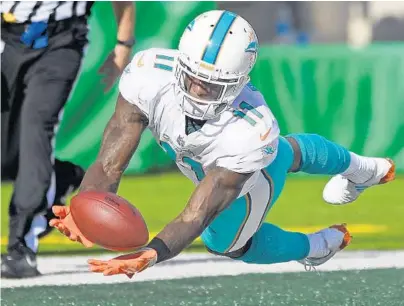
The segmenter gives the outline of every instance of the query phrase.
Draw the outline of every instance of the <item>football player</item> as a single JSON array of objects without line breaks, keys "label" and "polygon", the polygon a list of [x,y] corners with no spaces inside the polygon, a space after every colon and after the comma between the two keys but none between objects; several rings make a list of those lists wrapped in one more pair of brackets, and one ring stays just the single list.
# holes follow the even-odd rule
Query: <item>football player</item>
[{"label": "football player", "polygon": [[[310,266],[317,266],[327,261],[350,243],[351,237],[345,225],[335,225],[312,234],[286,231],[264,220],[282,191],[288,172],[334,175],[324,189],[324,200],[332,204],[344,204],[354,201],[366,188],[391,181],[394,177],[394,164],[390,159],[360,156],[317,134],[295,134],[281,137],[278,124],[261,93],[249,81],[249,74],[256,61],[259,42],[251,25],[241,17],[228,11],[215,10],[204,13],[193,20],[186,28],[181,38],[178,50],[154,48],[137,53],[122,75],[119,86],[120,91],[114,113],[105,130],[100,151],[96,160],[86,173],[81,185],[80,191],[90,190],[116,192],[122,175],[138,145],[143,131],[148,127],[160,145],[176,163],[181,172],[195,183],[196,188],[181,214],[171,222],[145,247],[136,252],[105,261],[89,260],[91,271],[101,272],[105,275],[124,274],[131,276],[157,263],[173,258],[200,235],[209,252],[249,263],[264,264],[297,261]],[[68,207],[54,207],[54,213],[59,217],[50,223],[71,239],[92,246],[75,225]]]}]

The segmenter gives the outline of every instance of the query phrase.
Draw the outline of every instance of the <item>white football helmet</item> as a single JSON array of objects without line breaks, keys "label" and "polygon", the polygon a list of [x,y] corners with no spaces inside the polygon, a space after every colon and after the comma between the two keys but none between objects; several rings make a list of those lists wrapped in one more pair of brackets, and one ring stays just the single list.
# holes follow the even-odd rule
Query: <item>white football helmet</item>
[{"label": "white football helmet", "polygon": [[[195,119],[206,120],[219,116],[236,98],[250,79],[249,74],[256,61],[258,46],[258,41],[254,29],[245,19],[229,11],[213,10],[202,14],[195,18],[186,28],[180,40],[179,47],[179,54],[175,72],[175,91],[183,110],[186,115]],[[194,82],[202,86],[206,91],[203,97],[191,95],[190,90]]]}]

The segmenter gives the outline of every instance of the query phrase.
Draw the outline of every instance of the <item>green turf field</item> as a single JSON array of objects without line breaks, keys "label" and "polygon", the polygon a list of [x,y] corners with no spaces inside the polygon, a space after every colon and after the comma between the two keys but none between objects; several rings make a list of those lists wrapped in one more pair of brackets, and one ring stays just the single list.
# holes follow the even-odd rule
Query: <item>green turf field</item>
[{"label": "green turf field", "polygon": [[2,289],[2,305],[6,306],[19,305],[30,306],[45,305],[60,306],[69,305],[92,306],[96,305],[109,306],[139,306],[143,305],[156,306],[170,305],[174,306],[185,305],[249,306],[268,305],[279,305],[312,306],[316,305],[339,306],[343,305],[352,306],[372,306],[376,305],[389,306],[397,306],[404,305],[404,269],[381,269],[377,270],[326,272],[318,273],[314,272],[308,273],[260,274],[183,279],[137,283],[129,282],[120,284],[73,286],[58,286],[23,288]]},{"label": "green turf field", "polygon": [[[322,191],[327,179],[322,177],[311,178],[303,177],[291,177],[287,182],[283,192],[278,201],[269,212],[267,220],[283,227],[294,230],[300,230],[308,232],[336,223],[346,222],[351,226],[351,230],[355,238],[349,249],[398,249],[404,247],[404,224],[402,220],[404,215],[404,176],[401,176],[391,183],[369,189],[355,203],[344,206],[334,206],[325,204],[322,199]],[[120,185],[119,194],[126,198],[139,208],[146,220],[150,231],[154,233],[160,230],[164,225],[178,214],[186,203],[194,187],[190,181],[177,173],[136,177],[125,177]],[[81,246],[71,242],[57,233],[55,233],[42,242],[40,252],[50,251],[83,250]],[[7,215],[8,203],[11,193],[11,185],[3,184],[1,197],[2,201],[1,209],[2,253],[5,247],[8,228]]]}]

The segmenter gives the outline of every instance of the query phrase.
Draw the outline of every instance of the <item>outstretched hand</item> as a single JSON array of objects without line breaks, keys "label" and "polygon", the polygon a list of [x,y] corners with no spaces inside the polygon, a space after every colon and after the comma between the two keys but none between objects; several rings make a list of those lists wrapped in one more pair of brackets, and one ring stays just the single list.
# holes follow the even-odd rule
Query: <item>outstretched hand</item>
[{"label": "outstretched hand", "polygon": [[80,231],[74,221],[69,207],[65,206],[55,206],[51,207],[53,212],[57,218],[51,219],[49,225],[55,228],[71,240],[76,241],[82,244],[88,248],[92,247],[94,244],[85,237]]}]

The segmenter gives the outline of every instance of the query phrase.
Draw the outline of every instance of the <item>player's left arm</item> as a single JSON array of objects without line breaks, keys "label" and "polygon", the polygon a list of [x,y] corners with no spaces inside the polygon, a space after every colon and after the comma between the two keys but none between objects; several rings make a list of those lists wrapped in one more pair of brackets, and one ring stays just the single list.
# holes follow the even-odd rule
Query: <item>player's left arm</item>
[{"label": "player's left arm", "polygon": [[135,273],[140,272],[158,262],[170,259],[177,255],[198,237],[220,212],[227,208],[237,197],[242,189],[245,182],[251,177],[252,173],[239,173],[220,167],[210,170],[195,190],[184,210],[157,235],[147,246],[134,253],[117,257],[111,260],[104,261],[100,260],[89,260],[90,270],[94,272],[99,272],[105,275],[124,274],[131,278]]},{"label": "player's left arm", "polygon": [[180,215],[165,227],[151,242],[148,246],[156,248],[158,255],[158,262],[169,259],[177,255],[198,237],[220,212],[227,208],[237,197],[242,189],[245,182],[251,177],[252,173],[239,173],[220,167],[216,167],[210,171],[197,187],[191,197],[187,205]]}]

